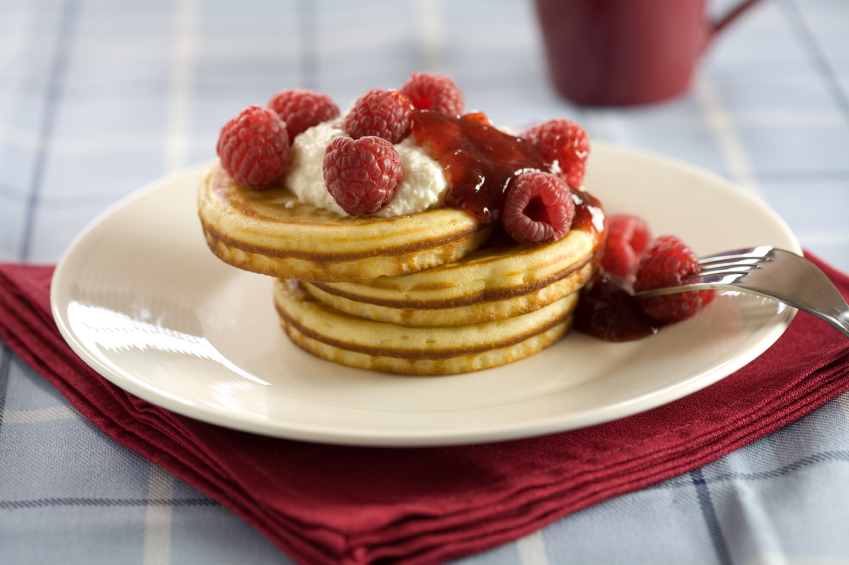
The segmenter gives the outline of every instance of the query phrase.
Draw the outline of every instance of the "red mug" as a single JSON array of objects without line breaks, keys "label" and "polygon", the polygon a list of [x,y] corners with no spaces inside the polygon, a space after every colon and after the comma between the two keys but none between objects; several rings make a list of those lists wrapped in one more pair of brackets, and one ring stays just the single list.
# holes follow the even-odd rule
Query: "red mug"
[{"label": "red mug", "polygon": [[705,0],[535,0],[545,46],[550,74],[558,91],[575,103],[594,106],[617,106],[651,103],[671,98],[687,90],[696,63],[707,45],[718,32],[758,0],[745,0],[715,23],[705,18]]}]

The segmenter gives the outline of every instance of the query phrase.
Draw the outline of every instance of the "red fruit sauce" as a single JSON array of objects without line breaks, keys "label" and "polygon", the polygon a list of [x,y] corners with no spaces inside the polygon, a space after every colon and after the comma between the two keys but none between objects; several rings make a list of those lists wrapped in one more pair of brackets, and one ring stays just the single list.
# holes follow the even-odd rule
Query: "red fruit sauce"
[{"label": "red fruit sauce", "polygon": [[[483,224],[496,222],[504,201],[504,195],[509,181],[519,172],[530,170],[549,170],[537,148],[530,143],[497,130],[483,113],[472,113],[456,117],[437,112],[414,110],[412,117],[412,130],[416,143],[444,168],[450,186],[445,198],[445,205],[466,211]],[[608,277],[600,276],[583,290],[575,315],[574,328],[607,341],[624,341],[638,339],[657,332],[662,324],[646,316],[625,289]],[[598,245],[603,236],[604,213],[598,200],[588,193],[572,189],[576,207],[571,229],[579,229],[593,235]]]},{"label": "red fruit sauce", "polygon": [[412,132],[418,145],[424,148],[430,157],[442,165],[450,186],[445,198],[445,205],[464,210],[483,224],[490,224],[497,221],[504,199],[504,193],[510,180],[518,171],[535,170],[549,171],[538,149],[530,143],[497,130],[483,113],[470,113],[457,117],[427,110],[412,112]]},{"label": "red fruit sauce", "polygon": [[[482,223],[489,224],[498,220],[509,181],[519,173],[531,170],[550,171],[538,149],[529,142],[504,133],[495,128],[483,113],[471,113],[460,116],[449,116],[439,112],[414,110],[412,116],[412,133],[417,144],[425,149],[429,156],[442,165],[450,186],[445,198],[446,206],[464,210]],[[598,200],[588,193],[572,189],[576,210],[571,227],[592,234],[599,244],[603,233],[604,212]]]},{"label": "red fruit sauce", "polygon": [[578,331],[611,342],[619,342],[637,340],[653,334],[666,324],[647,316],[640,307],[639,300],[632,297],[622,284],[606,273],[601,272],[581,290],[580,299],[574,314],[573,328]]}]

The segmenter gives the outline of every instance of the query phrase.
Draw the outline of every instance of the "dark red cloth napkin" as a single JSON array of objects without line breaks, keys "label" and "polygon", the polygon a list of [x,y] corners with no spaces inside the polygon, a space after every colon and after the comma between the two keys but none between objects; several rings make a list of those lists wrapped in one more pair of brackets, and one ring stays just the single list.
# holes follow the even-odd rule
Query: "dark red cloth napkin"
[{"label": "dark red cloth napkin", "polygon": [[[615,422],[537,438],[476,446],[403,449],[342,447],[269,438],[226,429],[179,416],[122,391],[91,370],[63,341],[50,314],[49,288],[53,268],[0,264],[0,335],[19,356],[57,387],[81,412],[112,438],[155,462],[237,513],[300,563],[366,563],[375,562],[435,563],[479,552],[521,537],[573,511],[692,470],[782,427],[849,389],[849,340],[820,320],[801,312],[778,342],[754,362],[710,387],[662,407]],[[849,297],[849,278],[813,258],[845,295]]]}]

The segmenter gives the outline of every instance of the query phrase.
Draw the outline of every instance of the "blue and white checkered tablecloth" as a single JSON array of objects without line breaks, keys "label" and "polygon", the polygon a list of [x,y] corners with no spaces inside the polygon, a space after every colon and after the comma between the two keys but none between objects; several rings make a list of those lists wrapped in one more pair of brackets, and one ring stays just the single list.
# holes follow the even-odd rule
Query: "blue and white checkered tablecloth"
[{"label": "blue and white checkered tablecloth", "polygon": [[[805,247],[843,271],[849,271],[849,2],[845,0],[766,0],[718,38],[703,61],[689,95],[667,103],[633,109],[582,109],[559,99],[547,80],[532,4],[526,0],[241,1],[211,0],[20,0],[0,3],[0,261],[55,262],[78,232],[104,208],[157,177],[212,157],[220,125],[250,103],[264,104],[281,87],[306,87],[328,92],[342,107],[372,86],[398,86],[416,69],[451,74],[464,90],[469,107],[484,109],[495,123],[520,125],[565,116],[584,124],[593,139],[633,146],[672,156],[728,177],[763,199],[787,221]],[[845,395],[791,425],[694,472],[570,515],[527,537],[461,562],[536,565],[563,563],[849,564],[849,395]],[[229,511],[156,466],[107,438],[6,346],[0,353],[0,564],[68,563],[291,563],[290,559]],[[711,2],[709,11],[720,14],[731,2]]]}]

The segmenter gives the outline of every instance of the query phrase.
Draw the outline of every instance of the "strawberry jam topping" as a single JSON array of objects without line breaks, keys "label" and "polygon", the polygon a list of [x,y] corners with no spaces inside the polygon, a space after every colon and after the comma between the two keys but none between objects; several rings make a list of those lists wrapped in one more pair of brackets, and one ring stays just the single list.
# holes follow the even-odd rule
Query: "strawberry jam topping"
[{"label": "strawberry jam topping", "polygon": [[491,224],[497,220],[504,201],[504,193],[510,180],[518,173],[530,170],[548,170],[538,149],[530,143],[497,130],[483,113],[470,113],[458,117],[432,111],[414,111],[412,118],[412,133],[418,145],[424,148],[431,158],[440,163],[444,170],[450,187],[445,197],[445,204],[450,207],[464,210],[483,224]]},{"label": "strawberry jam topping", "polygon": [[[472,113],[461,116],[449,116],[438,112],[413,110],[412,131],[416,144],[424,148],[430,157],[441,164],[449,182],[449,189],[445,197],[445,205],[464,210],[484,225],[497,221],[505,199],[506,188],[513,177],[529,170],[549,171],[538,149],[528,142],[497,130],[483,113]],[[576,208],[571,227],[592,234],[598,246],[604,234],[604,213],[600,202],[587,192],[571,189]]]}]

